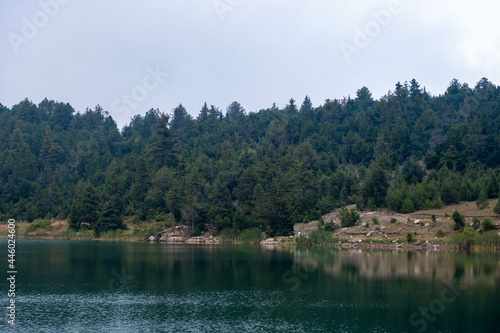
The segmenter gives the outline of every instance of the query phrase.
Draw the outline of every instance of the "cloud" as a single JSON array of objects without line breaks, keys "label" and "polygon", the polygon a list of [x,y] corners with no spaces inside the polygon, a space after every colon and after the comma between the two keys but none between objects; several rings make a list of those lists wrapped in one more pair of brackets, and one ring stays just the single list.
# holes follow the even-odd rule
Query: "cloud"
[{"label": "cloud", "polygon": [[[363,86],[367,86],[377,98],[392,90],[396,82],[415,79],[435,94],[442,93],[454,77],[473,86],[483,75],[498,81],[497,65],[500,59],[500,34],[495,26],[499,6],[494,0],[475,3],[464,1],[401,1],[402,10],[370,38],[370,43],[353,56],[349,64],[339,45],[344,42],[352,44],[357,33],[376,21],[374,14],[387,9],[391,1],[367,0],[349,2],[318,0],[306,2],[299,0],[239,0],[220,0],[231,6],[221,21],[213,1],[180,0],[140,2],[125,0],[118,3],[109,1],[72,1],[60,6],[59,10],[18,53],[14,52],[7,37],[10,32],[22,34],[23,18],[30,20],[41,10],[39,2],[6,0],[0,5],[0,46],[5,51],[0,54],[0,103],[10,106],[27,97],[38,103],[45,97],[71,103],[78,111],[99,104],[114,116],[121,128],[134,114],[144,114],[150,107],[169,112],[181,102],[195,117],[205,101],[223,109],[234,100],[239,101],[249,112],[269,107],[275,102],[282,107],[293,97],[300,103],[307,93],[316,106],[325,100],[354,94]],[[112,102],[142,82],[148,66],[159,66],[169,73],[169,77],[134,108],[117,113],[112,112]],[[40,0],[47,2],[63,0]]]}]

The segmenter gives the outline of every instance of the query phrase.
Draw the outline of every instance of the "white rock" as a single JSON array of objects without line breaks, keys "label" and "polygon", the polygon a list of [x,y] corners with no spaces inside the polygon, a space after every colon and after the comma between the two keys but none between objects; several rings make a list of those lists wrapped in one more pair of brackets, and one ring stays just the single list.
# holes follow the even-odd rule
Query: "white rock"
[{"label": "white rock", "polygon": [[430,225],[430,223],[425,223],[425,227],[431,226]]}]

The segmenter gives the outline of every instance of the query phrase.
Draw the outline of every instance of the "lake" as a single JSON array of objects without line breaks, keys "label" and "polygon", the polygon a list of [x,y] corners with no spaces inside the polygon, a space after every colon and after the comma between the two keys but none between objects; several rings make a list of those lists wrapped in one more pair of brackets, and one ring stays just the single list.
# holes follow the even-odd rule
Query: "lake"
[{"label": "lake", "polygon": [[[499,332],[500,298],[500,264],[498,254],[466,254],[450,252],[410,252],[341,250],[330,248],[263,247],[246,245],[205,245],[29,240],[16,240],[16,329],[7,324],[6,315],[0,325],[1,332],[306,332]],[[4,282],[0,300],[6,314],[8,284]],[[1,252],[7,263],[7,240],[0,240]]]}]

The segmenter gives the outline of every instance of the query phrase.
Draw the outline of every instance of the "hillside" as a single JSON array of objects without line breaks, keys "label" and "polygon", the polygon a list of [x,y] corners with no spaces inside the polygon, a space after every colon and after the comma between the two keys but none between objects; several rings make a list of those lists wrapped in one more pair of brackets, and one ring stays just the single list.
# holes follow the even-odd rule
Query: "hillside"
[{"label": "hillside", "polygon": [[257,227],[271,236],[288,235],[296,223],[310,221],[341,207],[354,205],[365,214],[380,209],[388,209],[404,214],[439,208],[464,201],[476,201],[484,205],[489,199],[491,210],[500,191],[500,88],[483,78],[472,88],[453,79],[444,94],[431,95],[414,80],[396,84],[394,91],[375,101],[366,87],[359,89],[355,98],[327,100],[318,107],[306,96],[299,107],[292,98],[284,108],[272,107],[249,113],[235,101],[223,112],[215,106],[203,105],[195,119],[181,104],[169,114],[153,109],[134,118],[120,131],[109,113],[98,106],[79,113],[68,104],[45,99],[37,105],[26,99],[10,108],[0,106],[0,220],[11,218],[28,221],[41,218],[66,219],[73,230],[90,228],[97,234],[142,222],[158,225],[190,225],[194,236],[213,226],[218,233],[227,228],[235,232]]}]

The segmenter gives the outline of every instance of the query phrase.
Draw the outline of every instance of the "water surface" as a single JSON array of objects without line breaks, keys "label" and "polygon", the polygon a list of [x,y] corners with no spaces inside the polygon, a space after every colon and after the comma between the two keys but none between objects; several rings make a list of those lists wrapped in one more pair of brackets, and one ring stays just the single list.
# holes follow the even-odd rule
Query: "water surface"
[{"label": "water surface", "polygon": [[[405,252],[345,250],[317,248],[280,248],[238,245],[203,245],[17,240],[17,267],[16,328],[8,326],[6,314],[0,325],[0,331],[27,332],[359,332],[499,332],[498,318],[500,314],[500,263],[497,254],[466,254],[442,252]],[[7,241],[2,239],[0,246],[2,256],[7,260]],[[7,283],[0,302],[7,306]]]}]

